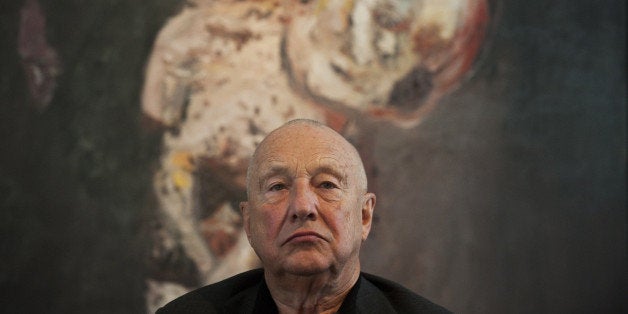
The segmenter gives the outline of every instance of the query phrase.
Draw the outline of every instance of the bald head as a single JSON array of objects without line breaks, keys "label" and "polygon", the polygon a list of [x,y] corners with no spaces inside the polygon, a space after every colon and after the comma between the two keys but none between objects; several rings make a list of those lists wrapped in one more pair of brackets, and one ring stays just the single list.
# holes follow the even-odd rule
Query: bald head
[{"label": "bald head", "polygon": [[302,150],[305,145],[309,147],[314,146],[318,146],[323,150],[338,151],[344,160],[342,162],[348,166],[347,170],[354,179],[355,188],[361,193],[367,192],[367,179],[364,167],[358,152],[353,145],[346,140],[343,136],[327,126],[317,121],[305,119],[299,119],[290,121],[269,133],[257,147],[252,157],[247,170],[247,195],[250,196],[252,185],[255,183],[258,170],[261,163],[269,161],[263,160],[268,153],[281,149],[285,149]]}]

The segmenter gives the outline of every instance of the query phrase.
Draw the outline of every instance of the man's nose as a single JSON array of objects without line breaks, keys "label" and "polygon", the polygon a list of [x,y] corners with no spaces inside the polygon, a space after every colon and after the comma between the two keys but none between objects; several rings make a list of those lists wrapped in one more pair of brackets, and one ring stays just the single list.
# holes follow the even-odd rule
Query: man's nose
[{"label": "man's nose", "polygon": [[309,183],[304,180],[295,183],[293,190],[291,191],[290,214],[292,220],[315,220],[317,217],[317,198]]}]

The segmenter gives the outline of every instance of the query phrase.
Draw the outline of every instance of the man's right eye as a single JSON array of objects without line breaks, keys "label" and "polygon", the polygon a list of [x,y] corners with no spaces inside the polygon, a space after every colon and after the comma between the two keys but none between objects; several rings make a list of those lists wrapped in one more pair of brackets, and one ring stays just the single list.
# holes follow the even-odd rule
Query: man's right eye
[{"label": "man's right eye", "polygon": [[285,184],[281,183],[276,183],[278,184],[274,184],[268,189],[271,191],[277,191],[282,190],[286,188]]}]

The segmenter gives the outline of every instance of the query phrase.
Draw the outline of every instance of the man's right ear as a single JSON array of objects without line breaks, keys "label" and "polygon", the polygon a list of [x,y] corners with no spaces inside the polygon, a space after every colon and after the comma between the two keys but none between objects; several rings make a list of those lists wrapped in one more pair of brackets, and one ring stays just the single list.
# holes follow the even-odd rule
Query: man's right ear
[{"label": "man's right ear", "polygon": [[242,214],[243,220],[243,226],[246,234],[249,241],[250,243],[250,223],[249,206],[248,202],[244,201],[241,201],[239,206]]}]

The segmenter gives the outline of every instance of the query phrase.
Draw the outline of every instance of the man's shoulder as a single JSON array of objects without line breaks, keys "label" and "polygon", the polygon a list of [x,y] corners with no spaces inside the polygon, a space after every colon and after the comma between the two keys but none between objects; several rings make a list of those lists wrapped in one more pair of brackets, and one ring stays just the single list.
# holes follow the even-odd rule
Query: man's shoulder
[{"label": "man's shoulder", "polygon": [[253,307],[257,289],[263,278],[263,269],[255,269],[244,272],[216,283],[199,288],[183,295],[170,302],[161,309],[157,311],[158,314],[177,313],[221,313],[226,309],[237,303],[238,308]]},{"label": "man's shoulder", "polygon": [[395,311],[401,313],[424,313],[445,314],[451,312],[441,306],[436,304],[401,285],[392,281],[375,275],[363,272],[362,276],[365,281],[360,288],[364,294],[362,299],[368,298],[372,303],[376,298],[375,294],[381,294]]}]

